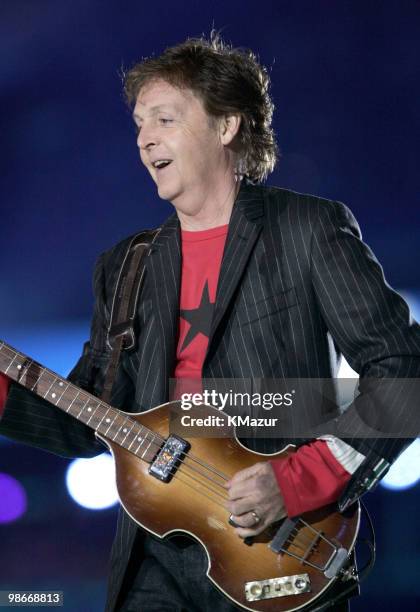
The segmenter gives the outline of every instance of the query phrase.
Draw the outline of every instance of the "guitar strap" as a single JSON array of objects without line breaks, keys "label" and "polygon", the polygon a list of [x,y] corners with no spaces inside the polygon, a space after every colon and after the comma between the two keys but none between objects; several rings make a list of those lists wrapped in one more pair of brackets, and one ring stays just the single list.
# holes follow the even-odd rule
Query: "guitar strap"
[{"label": "guitar strap", "polygon": [[153,230],[146,230],[134,236],[129,245],[120,270],[115,289],[112,304],[110,321],[107,333],[107,344],[111,351],[109,362],[106,373],[101,397],[106,403],[110,403],[112,389],[121,351],[131,349],[135,346],[135,339],[134,324],[140,292],[145,272],[145,257],[151,246],[160,232],[160,228]]}]

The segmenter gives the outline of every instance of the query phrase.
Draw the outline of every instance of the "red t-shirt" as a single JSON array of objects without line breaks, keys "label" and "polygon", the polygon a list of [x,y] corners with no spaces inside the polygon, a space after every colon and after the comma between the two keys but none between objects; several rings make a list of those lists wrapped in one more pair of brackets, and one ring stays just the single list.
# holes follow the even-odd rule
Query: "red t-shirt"
[{"label": "red t-shirt", "polygon": [[174,378],[201,378],[203,364],[207,350],[210,330],[212,320],[218,281],[224,247],[228,230],[228,224],[203,231],[182,231],[182,261],[180,303],[179,336],[176,357],[176,364],[174,374]]}]

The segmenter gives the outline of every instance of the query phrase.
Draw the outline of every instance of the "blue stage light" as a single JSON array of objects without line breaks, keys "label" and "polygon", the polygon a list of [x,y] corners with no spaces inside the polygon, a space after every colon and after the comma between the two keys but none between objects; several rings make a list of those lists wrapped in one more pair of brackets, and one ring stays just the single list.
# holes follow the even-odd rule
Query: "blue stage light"
[{"label": "blue stage light", "polygon": [[413,486],[420,480],[420,439],[417,439],[404,451],[390,469],[386,476],[382,479],[381,484],[384,488],[392,490],[403,490]]},{"label": "blue stage light", "polygon": [[412,315],[416,321],[420,321],[420,291],[416,290],[399,290],[399,292],[409,305],[410,309]]},{"label": "blue stage light", "polygon": [[118,499],[117,491],[115,481],[115,468],[113,459],[108,453],[104,453],[96,457],[89,459],[77,459],[71,462],[67,470],[66,477],[66,483],[68,491],[71,497],[82,507],[94,510],[99,510],[108,508],[117,503]]}]

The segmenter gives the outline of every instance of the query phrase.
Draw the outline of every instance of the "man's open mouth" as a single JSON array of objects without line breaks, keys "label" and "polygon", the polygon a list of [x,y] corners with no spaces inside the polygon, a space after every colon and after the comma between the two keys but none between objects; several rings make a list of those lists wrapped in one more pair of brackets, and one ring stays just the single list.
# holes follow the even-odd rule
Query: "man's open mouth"
[{"label": "man's open mouth", "polygon": [[162,160],[157,160],[152,163],[152,164],[155,169],[162,169],[168,166],[172,161],[173,160],[167,159],[160,159]]}]

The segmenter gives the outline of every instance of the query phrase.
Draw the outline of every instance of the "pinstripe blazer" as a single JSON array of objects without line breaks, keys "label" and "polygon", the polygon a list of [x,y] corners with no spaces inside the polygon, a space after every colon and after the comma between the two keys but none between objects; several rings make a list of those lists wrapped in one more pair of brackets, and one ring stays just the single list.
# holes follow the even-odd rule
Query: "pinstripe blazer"
[{"label": "pinstripe blazer", "polygon": [[[361,377],[420,377],[420,328],[410,317],[407,305],[385,282],[381,268],[371,251],[361,240],[359,228],[352,214],[343,204],[278,188],[243,184],[233,208],[220,275],[208,349],[203,368],[203,378],[327,378],[336,376],[341,352]],[[136,349],[123,354],[113,390],[112,404],[137,413],[168,400],[168,382],[174,368],[178,324],[181,257],[179,221],[174,213],[165,223],[146,261],[146,275],[139,306]],[[2,434],[65,456],[93,456],[104,449],[87,428],[15,384],[11,388],[0,428]],[[129,237],[99,257],[94,273],[95,305],[90,342],[85,345],[83,355],[69,376],[73,381],[96,394],[100,393],[108,357],[105,341],[111,302],[119,270],[129,242]],[[107,610],[114,610],[124,579],[129,580],[128,566],[135,538],[141,536],[133,521],[121,510],[112,551]],[[364,453],[376,452],[392,460],[404,449],[405,441],[362,440],[356,438],[349,442]],[[259,440],[256,449],[272,453],[274,440]]]}]

